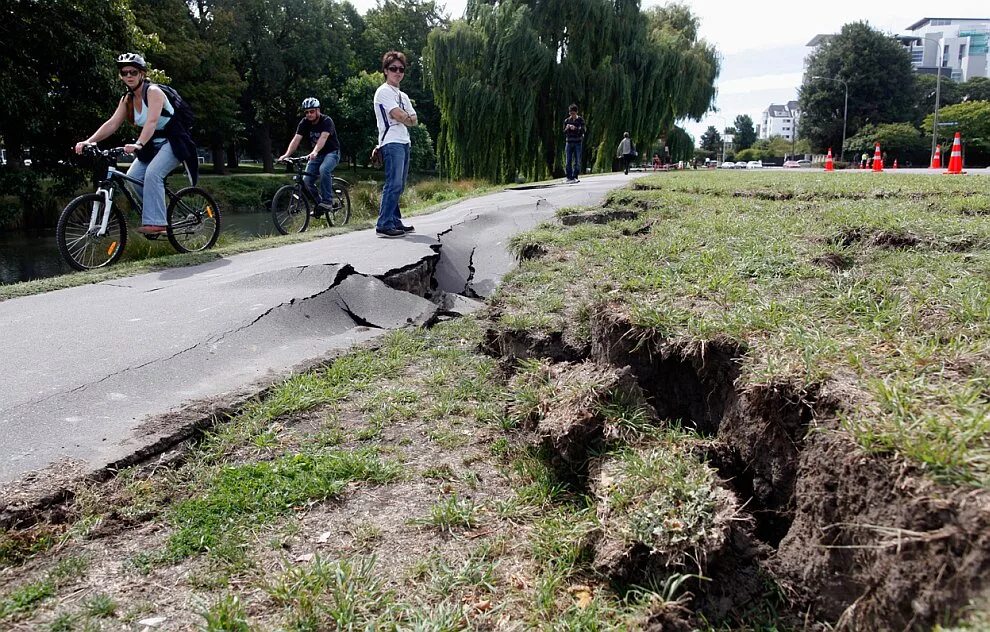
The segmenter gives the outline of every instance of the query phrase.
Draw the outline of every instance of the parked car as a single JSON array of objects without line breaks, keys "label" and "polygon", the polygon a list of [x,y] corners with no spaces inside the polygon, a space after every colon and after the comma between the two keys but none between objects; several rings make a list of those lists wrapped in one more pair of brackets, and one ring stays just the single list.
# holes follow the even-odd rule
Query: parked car
[{"label": "parked car", "polygon": [[786,168],[797,168],[801,167],[801,166],[798,161],[794,160],[788,160],[783,163],[783,167]]},{"label": "parked car", "polygon": [[744,165],[748,169],[762,169],[763,165],[761,161],[752,160],[754,161],[749,161]]},{"label": "parked car", "polygon": [[801,159],[797,161],[799,166],[802,167],[811,167],[813,163],[809,160],[805,159]]},{"label": "parked car", "polygon": [[736,167],[735,163],[730,161],[726,161],[726,162],[721,163],[720,168],[727,169],[732,169]]}]

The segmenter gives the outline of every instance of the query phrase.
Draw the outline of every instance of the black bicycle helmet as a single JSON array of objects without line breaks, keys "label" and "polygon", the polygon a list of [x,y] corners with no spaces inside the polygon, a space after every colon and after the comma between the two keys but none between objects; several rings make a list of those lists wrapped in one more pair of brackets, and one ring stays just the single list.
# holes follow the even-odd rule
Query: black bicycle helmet
[{"label": "black bicycle helmet", "polygon": [[301,109],[305,110],[310,109],[320,108],[320,103],[318,99],[314,97],[306,97],[302,102]]},{"label": "black bicycle helmet", "polygon": [[137,67],[143,71],[146,70],[146,63],[142,55],[128,52],[117,56],[116,63],[118,67],[129,66]]}]

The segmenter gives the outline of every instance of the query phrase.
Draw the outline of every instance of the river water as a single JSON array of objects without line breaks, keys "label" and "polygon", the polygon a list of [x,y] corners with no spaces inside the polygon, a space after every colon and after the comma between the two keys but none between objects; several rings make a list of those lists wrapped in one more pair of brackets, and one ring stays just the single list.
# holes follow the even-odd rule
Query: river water
[{"label": "river water", "polygon": [[[7,232],[0,231],[0,284],[6,284],[29,280],[52,277],[73,271],[60,257],[55,238],[55,229],[49,231],[39,232],[11,231]],[[233,234],[241,237],[266,236],[275,234],[270,213],[240,213],[224,215],[222,219],[222,235]],[[128,241],[139,236],[135,233],[131,232]]]}]

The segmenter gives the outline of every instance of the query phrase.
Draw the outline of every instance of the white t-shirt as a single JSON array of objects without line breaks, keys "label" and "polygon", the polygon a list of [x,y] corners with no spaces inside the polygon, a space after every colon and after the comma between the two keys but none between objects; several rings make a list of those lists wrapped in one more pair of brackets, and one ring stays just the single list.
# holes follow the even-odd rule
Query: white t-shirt
[{"label": "white t-shirt", "polygon": [[389,129],[381,144],[396,143],[410,144],[410,137],[407,127],[391,117],[390,112],[396,108],[400,108],[410,116],[416,114],[407,94],[387,83],[383,83],[376,91],[374,98],[374,112],[377,123],[379,140],[387,128]]}]

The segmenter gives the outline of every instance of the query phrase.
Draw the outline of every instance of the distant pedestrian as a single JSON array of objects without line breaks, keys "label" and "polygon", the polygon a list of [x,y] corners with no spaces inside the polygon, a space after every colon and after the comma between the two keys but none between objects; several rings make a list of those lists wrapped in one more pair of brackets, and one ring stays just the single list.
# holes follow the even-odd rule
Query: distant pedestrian
[{"label": "distant pedestrian", "polygon": [[384,54],[382,60],[382,69],[387,80],[376,90],[373,103],[379,134],[379,146],[384,165],[385,177],[376,229],[378,235],[384,237],[400,237],[414,228],[402,224],[399,203],[408,176],[411,148],[411,141],[408,128],[418,125],[418,118],[407,94],[398,89],[406,71],[406,58],[404,53],[392,50]]},{"label": "distant pedestrian", "polygon": [[565,150],[565,173],[567,183],[575,183],[579,181],[578,175],[581,171],[583,138],[585,133],[585,120],[578,115],[578,106],[572,103],[569,107],[569,116],[564,120]]},{"label": "distant pedestrian", "polygon": [[625,132],[623,138],[618,145],[616,152],[616,157],[620,159],[622,162],[624,172],[627,176],[629,172],[629,166],[633,158],[639,155],[638,154],[632,141],[629,132]]},{"label": "distant pedestrian", "polygon": [[864,152],[861,157],[861,168],[865,169],[866,168],[867,168],[870,157],[868,153]]},{"label": "distant pedestrian", "polygon": [[[652,160],[652,165],[653,171],[659,170],[661,166],[661,161],[658,153],[654,153]],[[696,169],[696,164],[695,167]]]}]

